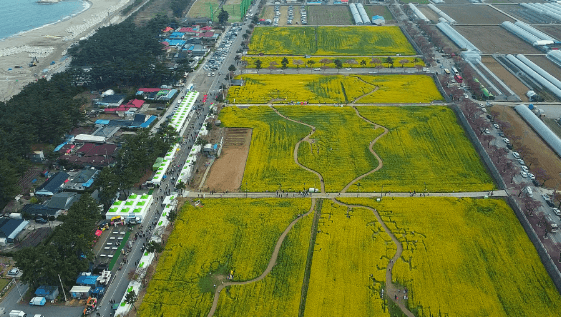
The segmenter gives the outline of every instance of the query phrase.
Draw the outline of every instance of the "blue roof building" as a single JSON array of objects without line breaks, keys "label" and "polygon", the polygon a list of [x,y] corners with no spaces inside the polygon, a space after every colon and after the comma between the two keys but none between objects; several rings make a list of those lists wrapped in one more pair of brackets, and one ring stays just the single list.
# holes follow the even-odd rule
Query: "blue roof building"
[{"label": "blue roof building", "polygon": [[182,47],[185,45],[186,41],[184,40],[180,40],[166,39],[166,42],[168,42],[169,46]]},{"label": "blue roof building", "polygon": [[99,275],[83,275],[83,274],[79,276],[76,281],[76,284],[84,286],[90,286],[93,288],[97,287],[98,285],[98,281]]},{"label": "blue roof building", "polygon": [[57,193],[61,190],[62,185],[66,182],[69,176],[67,173],[62,172],[58,172],[46,181],[40,186],[35,190],[35,194],[39,196],[51,196]]},{"label": "blue roof building", "polygon": [[28,204],[24,205],[21,211],[22,213],[26,213],[34,217],[40,217],[47,218],[51,216],[57,217],[61,211],[60,209],[55,208],[51,208],[47,206],[38,204]]},{"label": "blue roof building", "polygon": [[35,291],[35,295],[38,297],[44,297],[48,300],[55,300],[59,293],[59,291],[57,286],[48,286],[42,285]]},{"label": "blue roof building", "polygon": [[24,230],[29,223],[30,222],[22,219],[2,219],[0,222],[0,238],[4,239],[10,243],[14,241],[19,233]]}]

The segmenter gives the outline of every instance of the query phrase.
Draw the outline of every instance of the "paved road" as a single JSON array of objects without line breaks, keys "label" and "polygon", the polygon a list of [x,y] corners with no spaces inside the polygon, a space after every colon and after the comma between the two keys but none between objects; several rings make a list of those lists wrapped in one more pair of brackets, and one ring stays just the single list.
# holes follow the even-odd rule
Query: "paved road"
[{"label": "paved road", "polygon": [[5,296],[0,305],[0,310],[3,309],[5,313],[1,316],[7,316],[11,310],[21,310],[28,314],[29,317],[33,316],[35,314],[41,314],[47,317],[71,317],[80,316],[84,308],[85,307],[69,307],[56,305],[49,305],[41,307],[37,306],[31,306],[26,303],[17,303],[21,298],[21,294],[23,295],[28,290],[28,286],[18,283],[18,286],[13,288],[13,290]]},{"label": "paved road", "polygon": [[[308,193],[304,195],[302,193],[288,192],[281,193],[273,192],[226,193],[222,193],[198,192],[192,191],[185,194],[184,197],[195,198],[268,198],[275,197],[298,198],[302,197],[323,198],[327,199],[343,197],[361,197],[365,198],[380,197],[412,197],[411,193],[399,192],[384,192],[381,196],[380,192],[346,193]],[[490,191],[485,191],[483,192],[464,192],[430,193],[426,193],[426,197],[456,197],[461,198],[476,197],[484,197],[490,195]],[[491,192],[493,197],[505,197],[509,195],[503,190],[496,190]],[[416,193],[413,197],[420,197],[421,193]]]}]

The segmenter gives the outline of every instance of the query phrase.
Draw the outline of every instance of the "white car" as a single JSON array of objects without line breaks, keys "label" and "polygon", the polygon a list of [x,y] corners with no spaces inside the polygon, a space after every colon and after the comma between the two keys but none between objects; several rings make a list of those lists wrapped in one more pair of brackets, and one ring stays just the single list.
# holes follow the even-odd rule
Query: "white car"
[{"label": "white car", "polygon": [[557,208],[552,208],[553,212],[558,216],[561,216],[561,211]]},{"label": "white car", "polygon": [[526,172],[527,174],[529,171],[529,170],[527,166],[521,166],[522,171]]},{"label": "white car", "polygon": [[490,130],[489,129],[485,129],[484,132],[486,134],[490,134]]},{"label": "white car", "polygon": [[314,71],[320,71],[322,69],[320,68],[315,68]]},{"label": "white car", "polygon": [[521,171],[520,173],[523,178],[527,178],[528,177],[528,173],[524,171]]},{"label": "white car", "polygon": [[215,74],[216,73],[212,72],[212,76],[215,76]]},{"label": "white car", "polygon": [[520,163],[518,164],[525,165],[525,162],[521,159],[516,160]]},{"label": "white car", "polygon": [[503,138],[503,140],[506,144],[510,144],[510,140],[507,138]]},{"label": "white car", "polygon": [[352,70],[352,68],[346,68],[346,70]]},{"label": "white car", "polygon": [[495,124],[492,125],[497,129],[501,128],[500,127],[499,125],[495,123]]},{"label": "white car", "polygon": [[513,157],[517,159],[520,159],[520,156],[518,152],[512,152]]},{"label": "white car", "polygon": [[529,176],[531,180],[535,180],[535,175],[531,173],[528,173],[528,177]]}]

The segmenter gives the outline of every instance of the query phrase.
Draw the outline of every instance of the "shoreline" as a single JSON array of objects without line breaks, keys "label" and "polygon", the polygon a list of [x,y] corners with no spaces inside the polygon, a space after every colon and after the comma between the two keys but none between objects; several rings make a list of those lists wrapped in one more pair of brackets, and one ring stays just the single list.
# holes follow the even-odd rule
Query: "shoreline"
[{"label": "shoreline", "polygon": [[[3,38],[0,38],[0,43],[11,38],[12,38],[24,35],[29,32],[42,29],[42,28],[57,24],[62,22],[67,21],[85,12],[92,7],[92,2],[89,0],[82,0],[82,2],[86,5],[84,5],[82,10],[76,13],[67,16],[63,18],[56,21],[45,24],[44,25],[27,30],[21,31],[19,32]],[[52,4],[57,2],[53,2],[51,3],[40,3],[43,4]],[[58,2],[62,1],[63,0],[59,0]]]},{"label": "shoreline", "polygon": [[[84,10],[69,16],[64,19],[22,32],[0,40],[0,101],[6,101],[21,91],[25,85],[40,78],[49,78],[52,74],[62,71],[71,60],[65,57],[67,49],[73,44],[94,34],[98,28],[102,26],[121,22],[120,11],[129,4],[132,0],[85,0]],[[28,65],[34,57],[39,59],[38,65],[32,68]]]}]

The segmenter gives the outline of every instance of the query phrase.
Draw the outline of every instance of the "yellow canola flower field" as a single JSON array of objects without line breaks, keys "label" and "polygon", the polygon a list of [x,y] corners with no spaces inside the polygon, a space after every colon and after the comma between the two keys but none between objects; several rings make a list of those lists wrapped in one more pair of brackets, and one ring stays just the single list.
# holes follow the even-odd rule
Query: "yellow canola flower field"
[{"label": "yellow canola flower field", "polygon": [[295,192],[304,190],[304,183],[308,187],[319,188],[320,184],[318,177],[312,173],[303,169],[294,162],[293,152],[296,143],[310,132],[310,128],[300,124],[285,120],[268,107],[259,106],[242,109],[235,107],[227,107],[221,110],[220,119],[225,127],[239,127],[252,128],[252,139],[241,187],[242,191],[258,192],[282,190]]},{"label": "yellow canola flower field", "polygon": [[[391,66],[384,60],[388,57],[377,57],[382,63],[371,63],[372,57],[362,57],[334,56],[327,59],[331,62],[324,64],[320,62],[327,58],[323,57],[313,57],[307,58],[303,57],[288,57],[286,57],[289,62],[286,68],[300,68],[298,69],[315,68],[325,66],[332,68],[336,68],[334,60],[339,59],[342,63],[343,68],[373,68],[379,65],[383,66],[384,68],[388,68]],[[283,56],[245,56],[241,59],[248,64],[244,68],[253,69],[257,68],[255,62],[259,59],[261,62],[261,72],[267,72],[272,62],[276,63],[276,68],[281,69]],[[402,68],[400,67],[411,68],[417,66],[426,66],[422,59],[413,57],[403,57],[393,56],[393,67],[396,68]],[[403,60],[407,60],[407,63],[399,63]],[[314,61],[310,65],[309,61]]]},{"label": "yellow canola flower field", "polygon": [[476,191],[486,191],[494,188],[493,181],[482,163],[478,154],[460,126],[453,111],[447,107],[439,106],[420,107],[416,106],[408,107],[357,107],[362,116],[389,129],[389,133],[379,139],[373,147],[374,151],[380,156],[383,162],[383,168],[360,180],[363,191],[381,191],[383,186],[383,191],[404,192],[414,191],[423,193],[425,189],[429,192]]},{"label": "yellow canola flower field", "polygon": [[384,302],[381,298],[380,292],[385,281],[385,268],[388,262],[387,256],[393,255],[392,251],[387,249],[391,244],[390,237],[383,231],[372,212],[365,209],[353,209],[347,218],[347,208],[338,205],[329,200],[324,200],[322,208],[314,250],[304,315],[306,317],[341,316],[389,316]]},{"label": "yellow canola flower field", "polygon": [[236,316],[271,317],[298,316],[302,286],[313,218],[312,213],[298,222],[291,230],[282,244],[276,264],[272,271],[261,281],[245,285],[230,287],[228,292],[222,292],[219,301],[216,316]]},{"label": "yellow canola flower field", "polygon": [[247,74],[235,77],[238,79],[242,78],[246,83],[242,86],[234,86],[229,89],[228,98],[230,103],[239,104],[293,103],[351,103],[361,96],[360,103],[425,103],[443,99],[430,76],[422,75],[333,75],[285,74],[281,75]]},{"label": "yellow canola flower field", "polygon": [[371,55],[415,55],[416,52],[398,26],[321,26],[317,27],[255,27],[249,46],[249,54],[282,55],[311,55],[362,56],[366,54]]},{"label": "yellow canola flower field", "polygon": [[279,112],[288,117],[317,127],[315,133],[310,137],[314,143],[302,142],[299,148],[298,157],[300,163],[320,173],[324,179],[326,192],[339,192],[352,180],[378,166],[378,162],[368,150],[369,143],[384,132],[382,128],[374,129],[374,126],[356,115],[355,111],[351,107],[305,106],[282,106],[277,108]]},{"label": "yellow canola flower field", "polygon": [[213,285],[224,279],[230,271],[234,271],[234,281],[250,280],[260,275],[266,268],[277,240],[292,220],[309,210],[310,201],[303,199],[271,199],[211,199],[201,200],[203,206],[197,207],[188,204],[184,206],[175,224],[174,230],[169,238],[164,251],[160,257],[156,272],[148,287],[147,293],[138,311],[138,316],[148,317],[159,316],[202,316],[207,314],[211,307],[214,291]]},{"label": "yellow canola flower field", "polygon": [[[494,185],[477,153],[459,125],[452,110],[443,106],[417,107],[374,107],[362,106],[356,108],[366,118],[389,129],[389,133],[378,139],[373,148],[383,161],[382,168],[359,181],[361,186],[350,186],[348,192],[376,192],[383,191],[404,192],[412,191],[423,192],[426,188],[428,192],[485,191],[493,189]],[[355,178],[377,167],[378,162],[368,149],[369,143],[382,133],[382,129],[373,129],[372,125],[358,117],[352,107],[278,106],[277,110],[284,115],[316,127],[316,131],[311,136],[312,144],[302,142],[298,154],[299,163],[318,172],[324,177],[327,192],[337,192]],[[321,188],[318,177],[300,167],[294,162],[293,153],[296,143],[312,131],[309,127],[283,119],[268,107],[250,107],[246,109],[227,107],[222,110],[220,118],[225,126],[253,128],[252,141],[244,173],[241,190],[255,191],[274,191],[280,189],[287,191],[300,191],[306,188]]]},{"label": "yellow canola flower field", "polygon": [[510,207],[502,200],[487,199],[425,198],[414,197],[410,198],[385,198],[379,203],[373,199],[361,198],[345,198],[340,200],[348,203],[372,206],[379,211],[383,220],[403,244],[404,252],[395,265],[393,279],[409,290],[409,307],[416,316],[428,316],[437,314],[443,316],[491,316],[495,317],[526,316],[558,316],[561,308],[561,298],[540,260],[536,251]]}]

